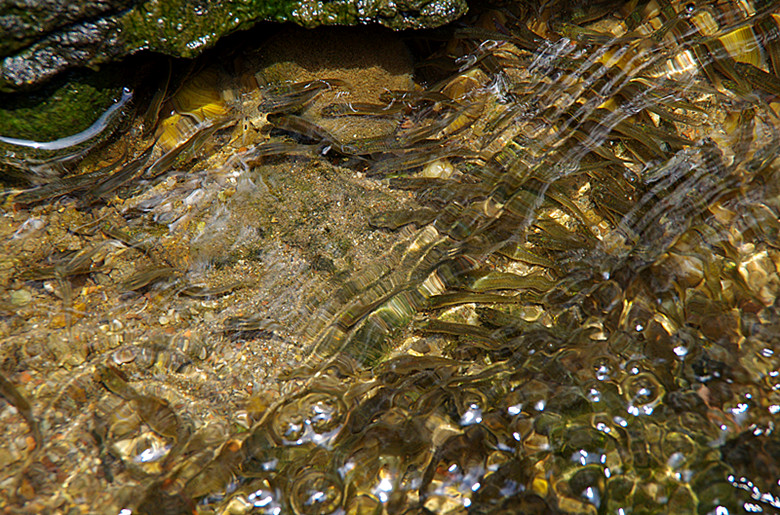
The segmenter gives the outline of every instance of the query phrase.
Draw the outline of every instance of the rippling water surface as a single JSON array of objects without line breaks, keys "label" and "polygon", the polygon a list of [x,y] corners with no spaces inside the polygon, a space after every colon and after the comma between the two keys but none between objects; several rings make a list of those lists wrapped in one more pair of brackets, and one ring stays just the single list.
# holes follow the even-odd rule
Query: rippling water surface
[{"label": "rippling water surface", "polygon": [[116,131],[87,154],[24,158],[30,146],[6,141],[17,166],[30,168],[26,181],[8,182],[2,214],[0,357],[2,506],[13,512],[360,514],[401,513],[774,513],[780,510],[780,440],[774,430],[780,407],[780,313],[778,309],[780,250],[780,6],[770,2],[653,2],[509,3],[475,8],[466,20],[444,30],[404,34],[338,29],[309,32],[286,28],[260,41],[237,39],[196,63],[163,63],[154,87],[137,86]]}]

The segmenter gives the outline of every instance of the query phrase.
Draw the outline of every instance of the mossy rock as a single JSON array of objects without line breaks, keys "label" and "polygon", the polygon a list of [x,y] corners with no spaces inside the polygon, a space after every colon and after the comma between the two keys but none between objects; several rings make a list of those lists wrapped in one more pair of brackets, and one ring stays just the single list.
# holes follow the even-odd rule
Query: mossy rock
[{"label": "mossy rock", "polygon": [[144,2],[131,2],[127,0],[56,2],[48,0],[30,0],[22,5],[14,1],[0,6],[0,23],[6,35],[0,43],[0,91],[13,92],[43,83],[68,69],[85,66],[94,67],[142,50],[148,50],[178,57],[194,57],[229,33],[248,28],[260,21],[293,22],[306,27],[325,25],[352,25],[377,23],[393,29],[428,28],[442,25],[463,15],[467,9],[465,0],[403,0],[392,2],[385,0],[151,0]]},{"label": "mossy rock", "polygon": [[42,141],[51,141],[86,130],[105,109],[122,96],[122,88],[104,75],[93,73],[65,76],[34,92],[0,94],[0,133],[3,137]]},{"label": "mossy rock", "polygon": [[7,182],[33,183],[60,175],[58,165],[83,157],[87,151],[105,142],[122,126],[127,114],[133,111],[132,105],[133,93],[123,85],[127,77],[113,64],[100,71],[69,72],[31,92],[0,93],[0,181]]}]

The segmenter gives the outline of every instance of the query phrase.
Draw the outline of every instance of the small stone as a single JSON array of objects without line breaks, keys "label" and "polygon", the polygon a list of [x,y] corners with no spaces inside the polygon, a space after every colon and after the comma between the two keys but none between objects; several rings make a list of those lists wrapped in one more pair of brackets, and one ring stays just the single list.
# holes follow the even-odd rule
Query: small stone
[{"label": "small stone", "polygon": [[135,349],[128,347],[117,350],[118,351],[114,352],[113,359],[115,363],[119,365],[128,363],[133,361],[136,357]]},{"label": "small stone", "polygon": [[11,302],[14,306],[21,307],[28,305],[32,299],[32,294],[28,290],[23,289],[17,290],[11,293]]},{"label": "small stone", "polygon": [[427,342],[423,340],[416,340],[411,344],[411,349],[415,352],[422,354],[427,354],[431,349]]},{"label": "small stone", "polygon": [[64,328],[67,324],[67,319],[65,315],[61,313],[59,313],[51,317],[49,325],[50,329],[59,329]]},{"label": "small stone", "polygon": [[225,510],[225,513],[232,515],[242,515],[248,513],[252,510],[253,506],[246,501],[242,496],[232,498]]},{"label": "small stone", "polygon": [[434,178],[439,178],[446,179],[451,177],[455,170],[451,163],[446,159],[440,159],[426,165],[421,173],[421,177]]},{"label": "small stone", "polygon": [[19,493],[23,498],[28,499],[33,499],[35,496],[35,492],[30,482],[27,478],[24,478],[19,488]]}]

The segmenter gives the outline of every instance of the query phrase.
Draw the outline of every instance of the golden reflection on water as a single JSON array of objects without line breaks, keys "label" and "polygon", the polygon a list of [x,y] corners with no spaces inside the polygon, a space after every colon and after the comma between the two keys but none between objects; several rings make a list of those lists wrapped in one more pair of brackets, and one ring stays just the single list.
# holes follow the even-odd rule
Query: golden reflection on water
[{"label": "golden reflection on water", "polygon": [[[271,58],[250,48],[243,47],[193,72],[165,98],[154,96],[125,139],[109,143],[107,153],[127,152],[127,161],[105,168],[99,153],[82,161],[91,181],[78,174],[7,197],[3,234],[8,237],[3,318],[2,422],[11,436],[1,455],[7,506],[29,512],[101,506],[114,513],[699,513],[773,512],[780,509],[780,445],[774,428],[779,406],[778,317],[780,14],[774,4],[652,2],[569,9],[558,3],[541,8],[520,3],[474,12],[464,26],[409,36],[415,74],[399,40],[387,35],[385,53],[350,67],[331,54],[313,67]],[[384,48],[375,36],[366,47]]]}]

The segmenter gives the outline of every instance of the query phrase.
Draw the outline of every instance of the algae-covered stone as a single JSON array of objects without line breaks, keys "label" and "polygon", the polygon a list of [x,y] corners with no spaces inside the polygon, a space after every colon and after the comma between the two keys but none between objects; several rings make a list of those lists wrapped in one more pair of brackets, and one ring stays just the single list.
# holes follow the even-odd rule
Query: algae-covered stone
[{"label": "algae-covered stone", "polygon": [[58,164],[83,156],[86,151],[105,141],[120,125],[121,121],[130,110],[131,90],[122,86],[123,76],[112,64],[100,71],[72,72],[30,92],[0,93],[0,180],[10,179],[24,183],[34,181],[36,176],[48,177]]},{"label": "algae-covered stone", "polygon": [[122,95],[122,88],[113,82],[107,75],[89,73],[58,80],[35,92],[0,94],[0,135],[6,138],[14,138],[41,141],[50,141],[86,130],[102,112]]},{"label": "algae-covered stone", "polygon": [[44,82],[64,70],[79,66],[93,66],[112,61],[141,50],[150,50],[180,57],[193,57],[228,33],[247,28],[260,21],[291,21],[306,27],[325,25],[352,25],[368,23],[378,23],[394,29],[434,27],[452,21],[466,12],[465,0],[403,0],[396,2],[385,0],[226,0],[152,0],[145,2],[81,0],[77,1],[51,0],[11,0],[0,5],[0,27],[4,28],[0,48],[0,91],[14,91]]}]

